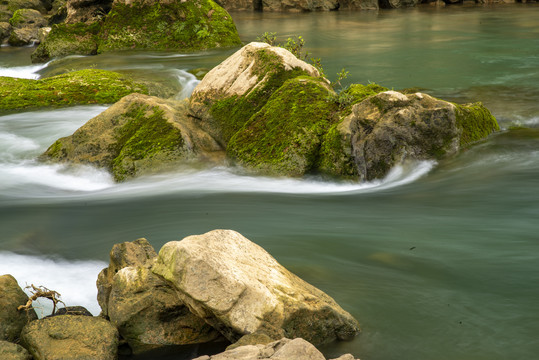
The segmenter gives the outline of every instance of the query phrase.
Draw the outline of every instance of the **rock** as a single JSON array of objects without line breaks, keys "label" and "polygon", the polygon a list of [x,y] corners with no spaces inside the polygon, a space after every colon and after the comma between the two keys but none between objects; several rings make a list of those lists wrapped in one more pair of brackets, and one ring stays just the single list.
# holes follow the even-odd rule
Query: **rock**
[{"label": "rock", "polygon": [[50,1],[34,0],[7,0],[7,8],[13,13],[20,9],[33,9],[43,14],[46,14],[48,10],[52,7]]},{"label": "rock", "polygon": [[410,7],[414,7],[421,1],[419,0],[379,0],[379,4],[380,8],[395,8]]},{"label": "rock", "polygon": [[111,323],[117,327],[121,335],[128,343],[133,352],[137,354],[163,345],[183,345],[213,341],[221,335],[213,329],[201,319],[192,314],[189,310],[178,298],[173,288],[164,281],[152,273],[148,269],[155,259],[157,255],[146,239],[138,239],[133,242],[128,242],[114,245],[110,255],[110,265],[99,274],[97,282],[98,292],[98,301],[103,310],[102,314],[110,318]]},{"label": "rock", "polygon": [[249,11],[253,10],[262,11],[262,0],[220,0],[216,2],[221,6],[228,11],[242,11],[249,10]]},{"label": "rock", "polygon": [[0,90],[2,94],[0,98],[0,112],[8,110],[33,109],[44,107],[51,107],[70,106],[80,104],[109,104],[118,101],[121,97],[134,92],[147,92],[146,87],[121,74],[109,71],[93,69],[88,69],[37,80],[0,77]]},{"label": "rock", "polygon": [[70,315],[91,316],[93,316],[85,307],[79,306],[70,306],[66,307],[60,308],[51,316]]},{"label": "rock", "polygon": [[246,345],[232,349],[216,355],[199,357],[193,360],[256,360],[260,359],[289,360],[325,360],[324,355],[311,344],[304,339],[298,338],[292,340],[285,338],[279,340],[265,345],[260,344],[256,345]]},{"label": "rock", "polygon": [[233,135],[228,144],[227,151],[228,156],[242,166],[272,175],[302,176],[314,170],[317,165],[318,155],[322,138],[328,128],[338,121],[338,107],[336,103],[326,101],[334,92],[323,79],[301,76],[285,82],[280,88],[275,91],[264,106],[250,118],[243,128]]},{"label": "rock", "polygon": [[183,345],[205,343],[219,339],[220,334],[200,318],[194,315],[177,296],[175,289],[143,266],[130,266],[119,270],[114,276],[108,304],[108,313],[111,323],[118,328],[119,332],[129,345],[135,355],[156,348],[168,345]]},{"label": "rock", "polygon": [[37,29],[29,28],[21,28],[17,29],[13,29],[9,37],[8,41],[9,45],[14,46],[22,46],[33,45],[39,41],[39,35]]},{"label": "rock", "polygon": [[19,286],[16,280],[13,276],[8,274],[0,276],[0,292],[2,295],[0,298],[0,340],[6,340],[12,342],[17,341],[23,327],[30,321],[37,319],[37,315],[33,309],[26,311],[17,311],[18,307],[27,303],[28,297]]},{"label": "rock", "polygon": [[454,154],[459,150],[499,129],[496,119],[479,103],[468,105],[457,105],[420,93],[405,95],[395,91],[386,91],[370,97],[352,107],[352,113],[341,122],[331,134],[332,139],[325,139],[333,144],[333,152],[328,150],[326,154],[333,153],[335,159],[341,154],[349,154],[348,161],[352,161],[353,165],[347,164],[338,167],[343,168],[356,167],[360,180],[370,180],[384,177],[392,167],[406,160],[420,160],[435,159]]},{"label": "rock", "polygon": [[109,255],[110,261],[109,266],[100,272],[96,283],[98,291],[97,299],[102,311],[103,316],[108,317],[108,305],[109,297],[112,287],[113,277],[118,271],[126,267],[135,266],[144,266],[152,262],[158,256],[154,249],[146,239],[141,238],[131,242],[126,242],[114,245]]},{"label": "rock", "polygon": [[329,359],[332,360],[358,360],[360,359],[355,359],[355,357],[351,354],[344,354],[339,357],[334,359]]},{"label": "rock", "polygon": [[0,359],[5,360],[31,360],[32,358],[28,351],[21,346],[4,340],[0,340]]},{"label": "rock", "polygon": [[66,9],[66,17],[65,22],[68,24],[83,23],[90,24],[98,21],[110,11],[112,6],[113,0],[67,0],[65,5]]},{"label": "rock", "polygon": [[261,109],[276,89],[283,85],[285,81],[301,75],[308,75],[314,77],[319,77],[319,72],[312,66],[298,59],[291,53],[285,49],[271,46],[265,43],[250,43],[239,50],[209,72],[197,86],[194,90],[190,100],[191,110],[191,115],[199,121],[201,127],[222,144],[225,145],[234,134],[243,127],[250,117]]},{"label": "rock", "polygon": [[51,31],[51,27],[43,27],[39,29],[38,30],[38,42],[40,43],[44,41],[50,32]]},{"label": "rock", "polygon": [[24,326],[21,336],[21,342],[28,350],[36,360],[66,360],[75,359],[116,360],[119,340],[117,329],[103,318],[76,315],[70,316],[63,315],[36,320]]},{"label": "rock", "polygon": [[39,11],[31,9],[23,9],[15,11],[15,12],[10,20],[10,23],[13,28],[9,37],[8,43],[13,46],[21,46],[32,45],[39,42],[39,29],[48,23]]},{"label": "rock", "polygon": [[235,25],[230,15],[221,7],[211,0],[191,0],[179,1],[157,0],[118,0],[113,3],[111,10],[104,20],[99,39],[99,52],[115,50],[132,49],[173,50],[189,51],[221,47],[237,46],[241,44]]},{"label": "rock", "polygon": [[97,37],[100,29],[100,23],[87,24],[83,23],[69,24],[62,23],[53,25],[47,36],[31,55],[32,62],[36,63],[48,61],[52,59],[69,55],[96,55],[98,51]]},{"label": "rock", "polygon": [[378,10],[379,8],[379,4],[378,0],[339,0],[340,6],[339,10],[340,9],[361,10]]},{"label": "rock", "polygon": [[162,247],[151,271],[168,281],[177,289],[179,297],[188,305],[192,312],[202,318],[219,331],[232,342],[247,334],[264,334],[273,339],[301,337],[317,345],[339,339],[350,339],[359,333],[359,326],[356,320],[339,306],[331,297],[291,273],[283,267],[263,249],[236,232],[229,230],[215,230],[202,235],[188,237],[180,241],[169,242]]},{"label": "rock", "polygon": [[187,101],[166,100],[139,94],[133,94],[122,99],[101,114],[87,122],[72,135],[58,140],[41,156],[41,160],[90,164],[110,170],[117,181],[122,181],[143,174],[153,173],[202,160],[212,163],[222,161],[224,155],[220,146],[207,134],[198,128],[188,116]]},{"label": "rock", "polygon": [[339,7],[339,0],[262,0],[262,10],[265,11],[324,11],[337,10]]},{"label": "rock", "polygon": [[11,25],[7,22],[0,22],[0,46],[4,41],[4,40],[8,39],[10,35],[12,29]]}]

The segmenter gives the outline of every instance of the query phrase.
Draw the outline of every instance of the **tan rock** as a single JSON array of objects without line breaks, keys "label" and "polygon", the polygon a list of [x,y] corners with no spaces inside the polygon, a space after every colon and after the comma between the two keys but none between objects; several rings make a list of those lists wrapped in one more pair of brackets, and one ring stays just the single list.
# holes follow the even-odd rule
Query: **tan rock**
[{"label": "tan rock", "polygon": [[178,294],[193,312],[218,330],[232,342],[247,334],[262,333],[274,339],[302,337],[316,345],[338,339],[348,339],[359,333],[358,322],[338,305],[331,297],[288,271],[263,249],[236,232],[229,230],[215,230],[202,235],[188,237],[180,241],[169,242],[163,246],[153,267],[152,271],[170,282],[178,290]]},{"label": "tan rock", "polygon": [[16,279],[11,275],[8,274],[0,276],[0,340],[5,340],[13,342],[18,340],[23,327],[30,321],[37,319],[37,315],[33,309],[26,311],[22,310],[22,311],[17,310],[18,307],[27,303],[28,297],[19,286]]},{"label": "tan rock", "polygon": [[21,346],[17,344],[1,340],[0,339],[0,359],[5,360],[31,360],[32,358],[28,351]]}]

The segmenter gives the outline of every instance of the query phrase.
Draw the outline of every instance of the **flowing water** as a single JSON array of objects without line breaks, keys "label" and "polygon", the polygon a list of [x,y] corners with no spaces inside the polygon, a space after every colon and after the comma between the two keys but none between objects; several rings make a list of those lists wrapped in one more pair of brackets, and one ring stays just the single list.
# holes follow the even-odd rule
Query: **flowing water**
[{"label": "flowing water", "polygon": [[[280,42],[292,35],[302,35],[312,56],[321,58],[327,75],[331,78],[343,67],[351,73],[345,83],[372,81],[394,89],[420,87],[426,93],[460,102],[483,101],[497,117],[504,130],[455,157],[436,163],[418,163],[394,169],[386,179],[371,183],[329,182],[318,178],[288,179],[250,176],[236,168],[189,169],[115,184],[106,172],[87,167],[39,164],[34,159],[57,138],[68,135],[106,107],[88,106],[7,114],[0,117],[0,274],[12,273],[23,287],[32,283],[58,290],[67,305],[83,305],[97,315],[95,280],[100,269],[106,266],[111,245],[145,236],[157,250],[166,242],[218,228],[234,229],[260,245],[296,274],[331,295],[361,322],[363,333],[353,341],[327,345],[320,349],[329,357],[349,351],[363,360],[455,360],[536,359],[539,352],[539,66],[539,5],[518,4],[513,6],[426,8],[373,12],[345,12],[294,14],[233,14],[243,41],[251,41],[264,32],[277,32]],[[234,49],[189,54],[134,52],[86,57],[70,57],[38,66],[29,63],[30,48],[15,49],[0,47],[0,75],[33,78],[91,66],[161,79],[177,86],[179,98],[187,96],[196,82],[186,70],[203,67],[211,68],[227,57]]]}]

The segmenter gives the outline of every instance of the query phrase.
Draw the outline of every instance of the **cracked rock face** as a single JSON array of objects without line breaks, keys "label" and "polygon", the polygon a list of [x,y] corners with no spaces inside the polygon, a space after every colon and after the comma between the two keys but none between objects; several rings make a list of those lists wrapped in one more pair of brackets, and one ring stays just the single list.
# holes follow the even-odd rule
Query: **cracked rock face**
[{"label": "cracked rock face", "polygon": [[338,339],[346,339],[354,336],[360,332],[358,322],[349,313],[345,311],[328,295],[288,271],[263,249],[238,233],[230,230],[215,230],[202,235],[190,236],[181,241],[169,242],[163,246],[151,271],[162,277],[175,287],[179,296],[193,312],[219,331],[232,342],[247,334],[263,334],[274,340],[284,337],[291,338],[301,337],[316,345]]}]

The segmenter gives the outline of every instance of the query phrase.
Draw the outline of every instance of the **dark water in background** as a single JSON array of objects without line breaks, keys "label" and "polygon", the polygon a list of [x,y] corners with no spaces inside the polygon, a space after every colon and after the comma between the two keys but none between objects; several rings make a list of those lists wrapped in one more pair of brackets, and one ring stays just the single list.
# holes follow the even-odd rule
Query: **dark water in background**
[{"label": "dark water in background", "polygon": [[[233,14],[243,41],[251,41],[264,31],[277,32],[282,40],[291,35],[303,35],[307,51],[320,58],[330,79],[344,66],[350,73],[347,82],[375,82],[394,89],[416,86],[433,95],[462,102],[483,101],[497,117],[505,130],[455,157],[436,164],[422,163],[399,169],[382,182],[365,184],[329,183],[314,179],[281,179],[244,176],[239,169],[181,169],[177,172],[114,185],[107,173],[88,168],[52,166],[35,163],[33,159],[59,136],[67,135],[104,109],[100,106],[0,115],[0,273],[11,273],[23,284],[41,284],[59,291],[68,305],[83,304],[96,313],[100,312],[95,300],[95,280],[113,244],[145,236],[157,249],[166,242],[218,228],[234,229],[262,246],[293,272],[334,297],[343,307],[359,319],[364,332],[354,341],[328,345],[322,349],[328,357],[350,352],[363,360],[451,360],[536,359],[539,352],[539,103],[539,6],[521,4],[517,6],[430,8],[391,11],[294,14]],[[194,83],[185,70],[216,65],[234,50],[212,51],[195,54],[129,53],[89,57],[72,57],[37,67],[28,67],[31,49],[0,48],[0,75],[37,76],[90,66],[160,76],[192,88]],[[506,130],[518,124],[522,129]]]}]

